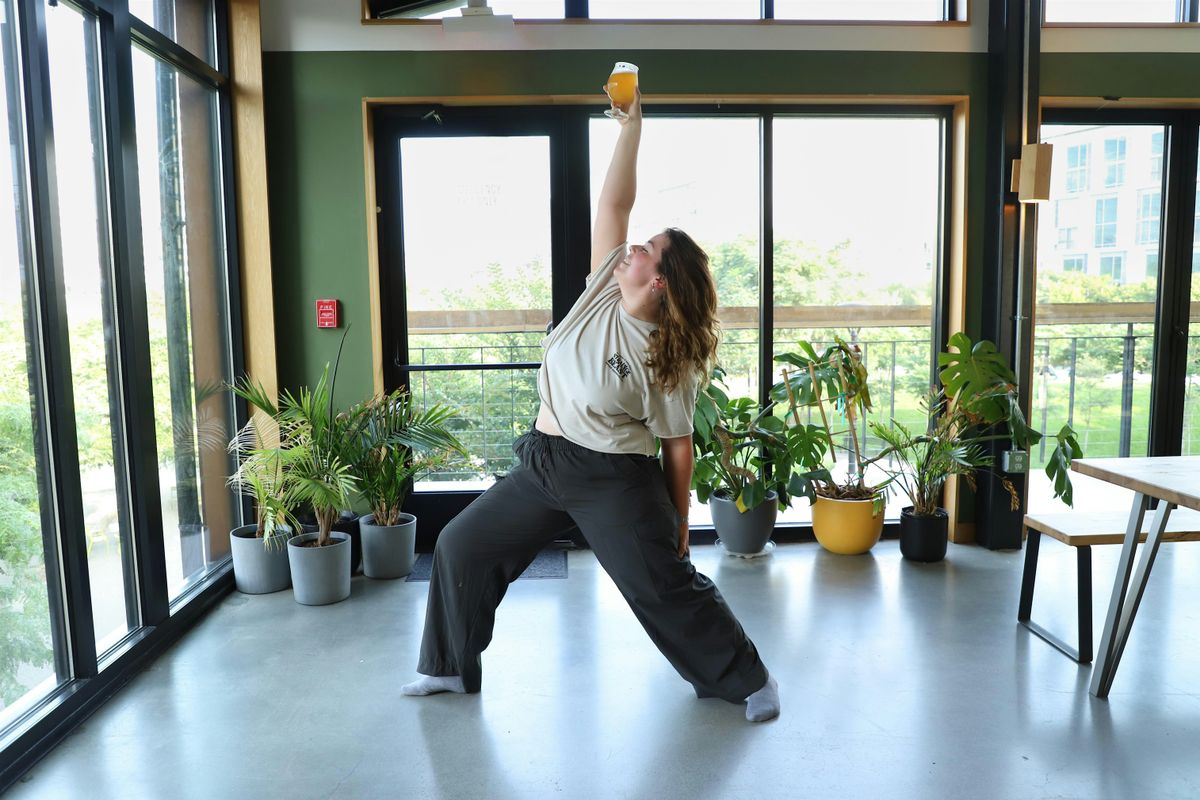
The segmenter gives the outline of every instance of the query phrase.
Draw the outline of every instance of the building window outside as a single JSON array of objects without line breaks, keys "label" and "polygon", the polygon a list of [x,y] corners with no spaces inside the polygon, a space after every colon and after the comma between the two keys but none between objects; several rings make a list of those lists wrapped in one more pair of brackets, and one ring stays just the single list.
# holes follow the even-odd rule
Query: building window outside
[{"label": "building window outside", "polygon": [[1088,173],[1090,158],[1090,143],[1068,146],[1067,154],[1066,192],[1071,193],[1077,193],[1087,190],[1089,186]]},{"label": "building window outside", "polygon": [[1062,268],[1064,272],[1073,272],[1086,273],[1087,269],[1087,254],[1078,254],[1080,255],[1065,256],[1063,259],[1063,264]]},{"label": "building window outside", "polygon": [[1110,277],[1114,283],[1124,283],[1124,269],[1125,255],[1122,253],[1113,253],[1100,255],[1100,275],[1103,277]]},{"label": "building window outside", "polygon": [[1137,244],[1158,244],[1160,235],[1161,197],[1161,190],[1139,192],[1138,201]]},{"label": "building window outside", "polygon": [[1125,137],[1106,139],[1104,143],[1105,171],[1104,187],[1109,188],[1118,187],[1125,182],[1125,166],[1127,145]]},{"label": "building window outside", "polygon": [[1151,178],[1155,180],[1161,180],[1163,163],[1164,147],[1164,134],[1161,132],[1155,132],[1151,138],[1150,171]]},{"label": "building window outside", "polygon": [[1117,232],[1118,198],[1114,197],[1097,198],[1096,205],[1094,236],[1094,247],[1114,247],[1117,242]]},{"label": "building window outside", "polygon": [[1145,258],[1145,276],[1149,278],[1157,275],[1159,264],[1159,254],[1156,252],[1147,252]]},{"label": "building window outside", "polygon": [[1073,227],[1064,227],[1058,229],[1058,238],[1056,246],[1062,249],[1075,249],[1076,245],[1076,235],[1077,228]]}]

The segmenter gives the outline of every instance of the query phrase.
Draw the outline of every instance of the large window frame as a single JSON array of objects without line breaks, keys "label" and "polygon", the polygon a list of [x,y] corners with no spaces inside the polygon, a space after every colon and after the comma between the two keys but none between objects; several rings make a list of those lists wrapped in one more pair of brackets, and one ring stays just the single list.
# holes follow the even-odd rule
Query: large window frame
[{"label": "large window frame", "polygon": [[[231,565],[226,557],[172,602],[168,595],[153,409],[133,101],[132,48],[136,45],[218,93],[218,125],[215,144],[223,155],[216,181],[225,199],[220,220],[225,229],[224,256],[230,306],[230,340],[234,371],[243,371],[238,235],[234,195],[232,110],[227,4],[215,2],[216,68],[129,13],[128,0],[57,0],[91,17],[98,23],[102,127],[106,142],[107,211],[111,224],[111,299],[117,311],[116,355],[122,379],[116,395],[125,423],[120,440],[131,507],[130,557],[138,579],[125,587],[140,622],[105,653],[97,653],[92,616],[66,312],[60,235],[66,223],[58,214],[46,30],[45,7],[40,0],[10,4],[8,23],[16,25],[17,51],[11,63],[19,75],[29,203],[28,232],[32,254],[26,280],[36,318],[32,369],[49,435],[35,442],[48,475],[42,522],[57,685],[0,730],[0,792],[10,784],[224,596],[232,584]],[[237,424],[246,419],[245,404],[237,403]]]},{"label": "large window frame", "polygon": [[[479,364],[425,366],[408,364],[402,242],[403,218],[398,157],[401,136],[551,135],[552,225],[552,321],[557,325],[582,291],[590,262],[591,208],[587,125],[596,112],[593,108],[532,106],[476,107],[416,104],[375,106],[371,111],[378,247],[379,311],[384,392],[406,385],[409,372],[458,369],[479,370]],[[939,117],[941,124],[939,223],[932,304],[929,380],[936,381],[937,358],[949,335],[951,174],[954,155],[951,131],[954,109],[952,105],[888,105],[724,104],[656,104],[645,117],[758,117],[760,128],[760,281],[758,386],[760,403],[768,402],[775,366],[772,360],[774,329],[773,303],[762,300],[773,296],[773,121],[780,117]],[[421,536],[433,538],[443,525],[480,493],[468,490],[414,492],[409,505],[424,521]],[[516,362],[482,366],[486,369],[537,369],[540,362]],[[778,527],[800,536],[811,536],[810,524],[781,522]],[[695,528],[707,533],[708,525]]]},{"label": "large window frame", "polygon": [[[1089,125],[1162,125],[1165,129],[1163,194],[1160,217],[1161,257],[1158,264],[1158,292],[1155,302],[1155,338],[1151,368],[1151,387],[1147,455],[1152,456],[1179,455],[1181,450],[1187,375],[1187,358],[1193,247],[1194,220],[1196,213],[1197,151],[1200,138],[1200,110],[1120,109],[1097,110],[1046,107],[1042,111],[1042,124]],[[1031,363],[1019,379],[1033,386]]]}]

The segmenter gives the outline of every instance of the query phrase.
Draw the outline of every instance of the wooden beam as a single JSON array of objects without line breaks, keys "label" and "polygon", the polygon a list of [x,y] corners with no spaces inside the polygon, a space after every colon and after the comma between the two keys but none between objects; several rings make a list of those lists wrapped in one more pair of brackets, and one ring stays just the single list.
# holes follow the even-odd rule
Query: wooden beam
[{"label": "wooden beam", "polygon": [[278,384],[270,242],[262,70],[260,9],[259,0],[229,0],[230,49],[236,191],[244,348],[246,371],[251,379],[262,384],[269,397],[277,396]]},{"label": "wooden beam", "polygon": [[[947,321],[947,331],[950,335],[966,330],[967,298],[967,198],[969,154],[968,139],[970,116],[969,100],[961,99],[954,104],[949,134],[952,157],[946,190],[950,192],[950,219],[945,221],[949,226],[950,243],[944,267],[948,272],[948,291],[944,302]],[[962,498],[959,479],[950,479],[944,485],[943,500],[948,516],[948,537],[953,543],[969,543],[975,540],[974,522],[959,520]]]}]

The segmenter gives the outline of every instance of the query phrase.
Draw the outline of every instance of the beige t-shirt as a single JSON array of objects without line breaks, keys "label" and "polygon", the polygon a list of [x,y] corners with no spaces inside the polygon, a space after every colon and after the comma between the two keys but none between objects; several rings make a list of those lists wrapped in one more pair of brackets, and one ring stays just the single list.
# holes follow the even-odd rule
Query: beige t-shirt
[{"label": "beige t-shirt", "polygon": [[645,366],[651,334],[658,325],[635,318],[624,310],[614,268],[624,253],[624,245],[613,250],[590,278],[587,287],[561,323],[543,340],[544,356],[538,375],[539,399],[552,413],[566,439],[598,452],[656,454],[655,437],[668,438],[691,435],[698,387],[695,377],[687,378],[669,394],[653,383],[653,371]]}]

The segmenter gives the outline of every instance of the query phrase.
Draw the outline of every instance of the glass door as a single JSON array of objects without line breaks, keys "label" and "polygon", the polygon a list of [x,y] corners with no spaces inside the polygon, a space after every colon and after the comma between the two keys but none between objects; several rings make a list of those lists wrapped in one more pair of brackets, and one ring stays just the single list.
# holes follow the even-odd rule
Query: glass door
[{"label": "glass door", "polygon": [[[1031,424],[1050,434],[1069,423],[1077,432],[1086,457],[1148,455],[1156,311],[1162,252],[1162,211],[1164,191],[1164,143],[1169,132],[1164,125],[1062,124],[1042,126],[1042,141],[1055,145],[1050,201],[1039,210]],[[1054,440],[1048,437],[1032,450],[1028,506],[1032,511],[1062,509],[1043,470]],[[1076,507],[1127,509],[1128,498],[1082,476],[1074,481]]]}]

